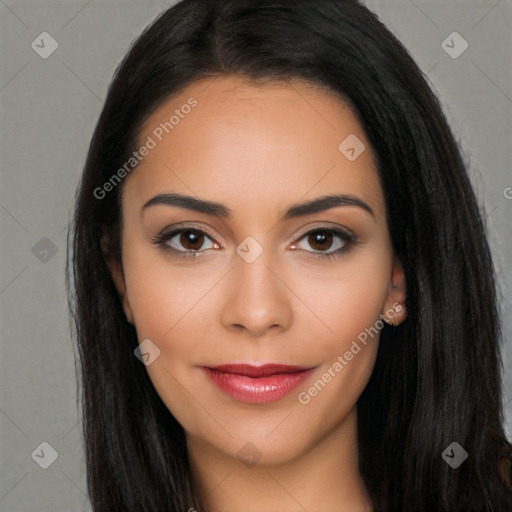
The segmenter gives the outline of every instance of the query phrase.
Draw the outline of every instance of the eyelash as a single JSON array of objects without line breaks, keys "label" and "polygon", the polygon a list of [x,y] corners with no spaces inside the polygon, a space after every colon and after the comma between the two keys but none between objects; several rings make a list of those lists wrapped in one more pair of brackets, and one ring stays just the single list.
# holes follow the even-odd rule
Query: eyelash
[{"label": "eyelash", "polygon": [[[206,235],[213,241],[213,236],[202,229],[197,228],[193,226],[187,226],[182,228],[174,230],[164,230],[154,237],[151,238],[151,242],[161,247],[164,251],[169,252],[178,258],[195,259],[205,251],[184,251],[178,250],[168,245],[168,241],[181,233],[189,231]],[[327,253],[306,251],[311,253],[316,257],[328,260],[333,260],[339,258],[353,246],[358,245],[356,237],[354,235],[335,228],[317,228],[305,233],[298,241],[302,240],[309,235],[321,233],[324,234],[332,234],[338,236],[345,244],[334,251]]]}]

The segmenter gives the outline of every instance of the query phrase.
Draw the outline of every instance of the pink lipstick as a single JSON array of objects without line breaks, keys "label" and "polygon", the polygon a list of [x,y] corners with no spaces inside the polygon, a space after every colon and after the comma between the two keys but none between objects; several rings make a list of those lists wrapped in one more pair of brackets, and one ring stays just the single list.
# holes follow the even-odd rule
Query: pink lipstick
[{"label": "pink lipstick", "polygon": [[277,401],[285,396],[312,374],[313,368],[309,368],[280,364],[267,364],[259,366],[248,364],[225,364],[213,367],[201,367],[213,383],[235,400],[248,403],[265,403]]}]

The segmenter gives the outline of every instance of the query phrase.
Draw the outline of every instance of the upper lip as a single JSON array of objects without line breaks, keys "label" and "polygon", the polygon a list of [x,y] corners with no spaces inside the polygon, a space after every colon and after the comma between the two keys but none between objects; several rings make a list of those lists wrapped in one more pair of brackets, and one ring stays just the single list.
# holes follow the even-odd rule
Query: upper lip
[{"label": "upper lip", "polygon": [[255,378],[260,378],[278,374],[295,373],[311,369],[311,367],[304,367],[289,365],[274,363],[270,364],[259,365],[243,364],[226,364],[210,367],[207,368],[227,373],[228,373]]}]

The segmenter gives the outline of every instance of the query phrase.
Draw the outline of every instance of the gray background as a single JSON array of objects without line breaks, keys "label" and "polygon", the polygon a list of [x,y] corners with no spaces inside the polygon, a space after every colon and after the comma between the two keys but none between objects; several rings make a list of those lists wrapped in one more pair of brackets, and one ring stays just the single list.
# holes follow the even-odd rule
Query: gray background
[{"label": "gray background", "polygon": [[[0,209],[2,254],[0,268],[1,332],[0,385],[0,511],[78,511],[87,509],[85,470],[72,342],[70,335],[64,279],[66,236],[76,186],[84,163],[92,131],[101,110],[111,75],[132,41],[155,16],[175,1],[58,1],[0,0],[2,69],[0,78],[1,114],[1,176]],[[511,269],[504,264],[511,253],[512,157],[511,0],[450,1],[406,0],[371,0],[366,3],[409,49],[440,98],[444,110],[465,155],[469,158],[471,178],[485,210],[500,286],[505,339],[504,354],[507,426],[508,436],[512,433]],[[45,30],[59,43],[56,51],[44,60],[30,45]],[[456,30],[470,46],[455,59],[442,48],[448,44],[453,52],[461,51],[462,40],[446,38]],[[46,470],[35,461],[50,462],[50,449],[39,444],[47,441],[59,456]]]}]

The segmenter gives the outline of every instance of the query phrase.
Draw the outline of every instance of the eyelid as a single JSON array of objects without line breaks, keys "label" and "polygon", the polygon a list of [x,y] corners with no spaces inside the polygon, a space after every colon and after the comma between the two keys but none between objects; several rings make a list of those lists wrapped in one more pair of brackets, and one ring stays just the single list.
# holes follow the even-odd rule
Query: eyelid
[{"label": "eyelid", "polygon": [[307,229],[301,236],[301,238],[310,233],[313,232],[325,230],[326,231],[340,232],[347,235],[347,237],[356,237],[353,231],[343,225],[338,224],[334,225],[327,225],[323,224],[321,225],[315,225]]},{"label": "eyelid", "polygon": [[179,232],[187,230],[196,230],[205,234],[210,238],[212,242],[215,242],[221,245],[217,240],[215,235],[206,227],[197,225],[193,223],[182,223],[170,226],[169,226],[161,230],[155,238],[162,237],[167,237],[172,234],[174,236]]}]

